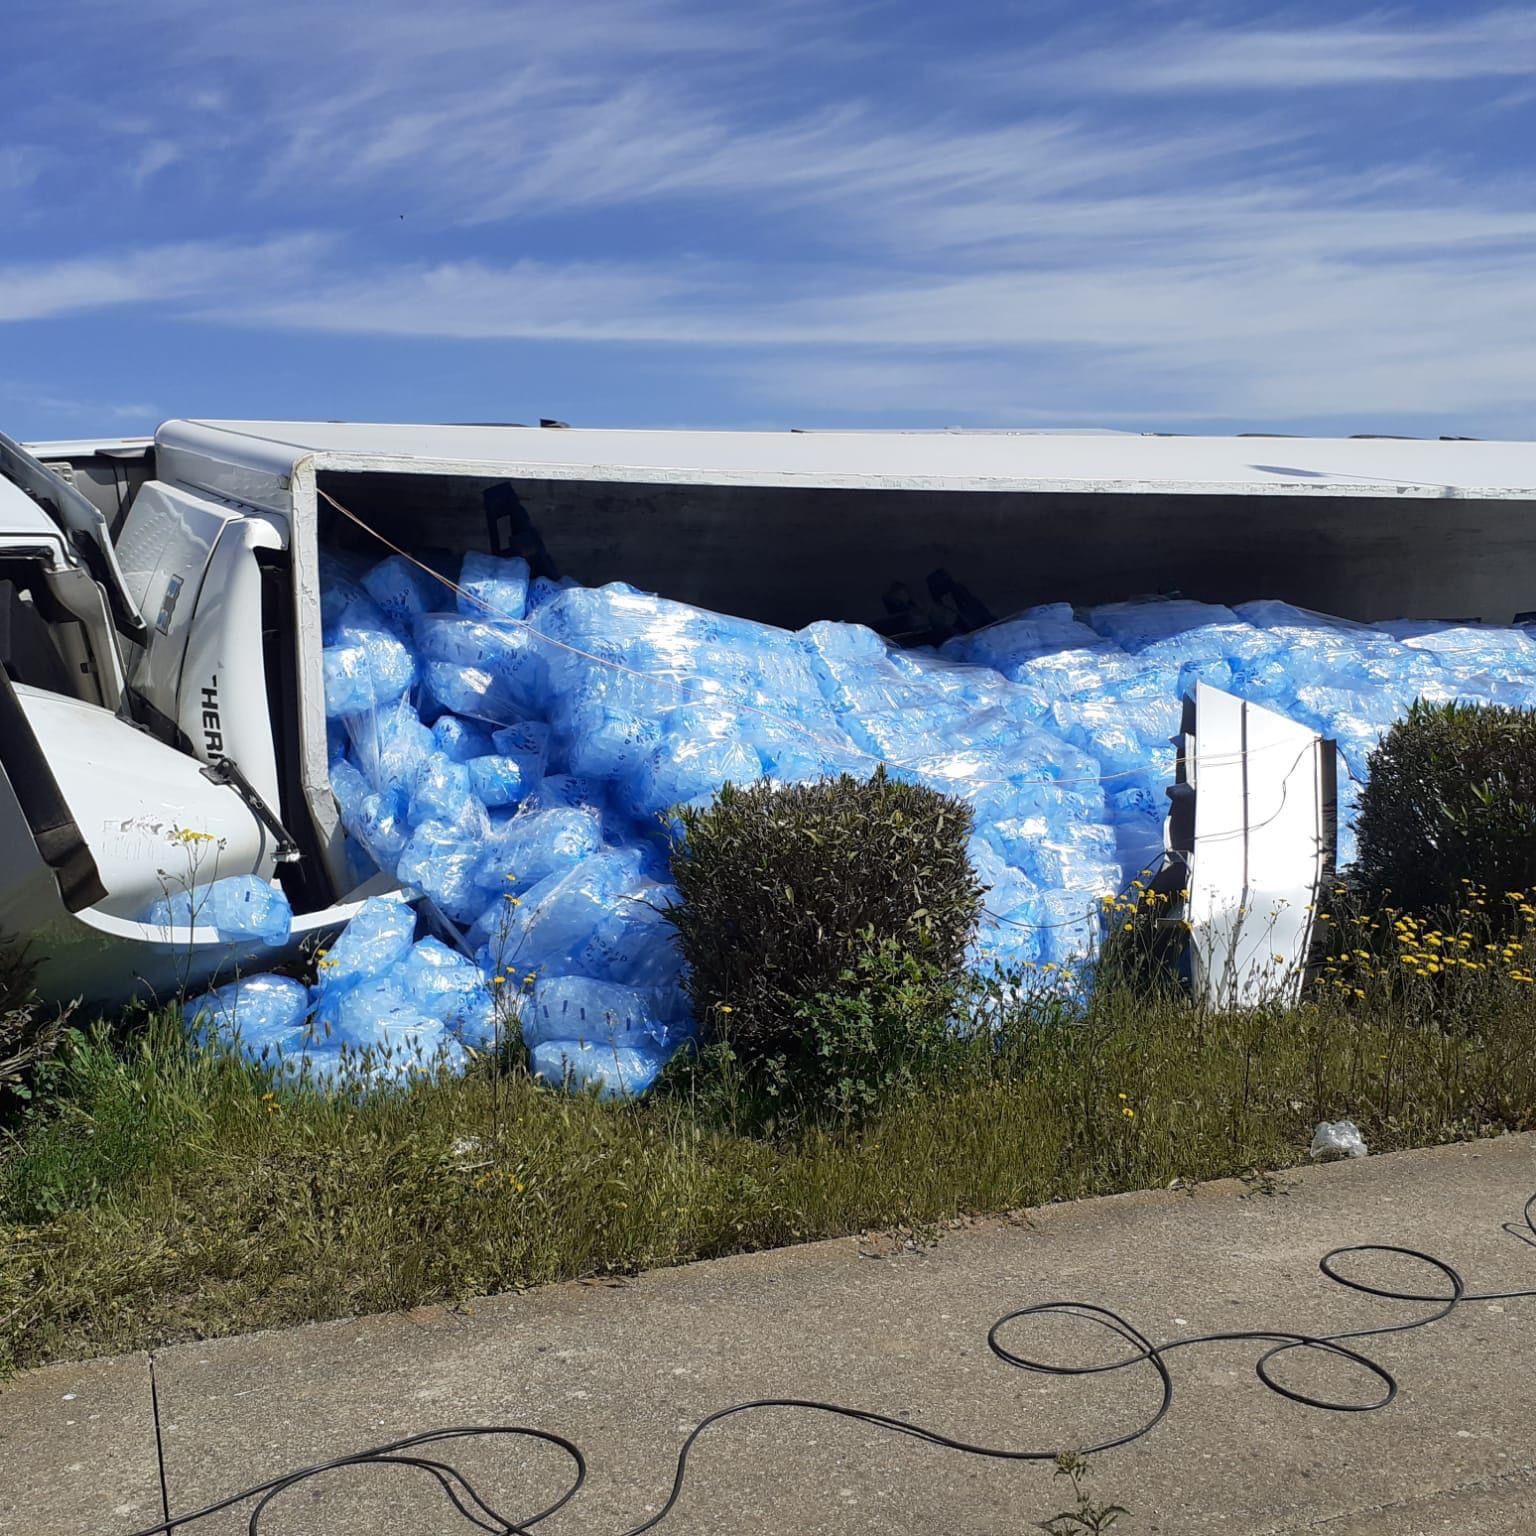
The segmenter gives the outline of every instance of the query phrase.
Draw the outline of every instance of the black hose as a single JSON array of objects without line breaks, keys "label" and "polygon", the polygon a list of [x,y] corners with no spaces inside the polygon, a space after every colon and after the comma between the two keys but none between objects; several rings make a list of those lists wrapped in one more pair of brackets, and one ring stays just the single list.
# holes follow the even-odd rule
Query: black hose
[{"label": "black hose", "polygon": [[[1107,1373],[1146,1363],[1157,1376],[1161,1388],[1156,1408],[1135,1428],[1085,1448],[1015,1449],[980,1445],[883,1413],[810,1399],[764,1398],[730,1405],[705,1417],[690,1431],[679,1449],[670,1493],[658,1511],[620,1536],[641,1536],[659,1526],[675,1508],[683,1493],[690,1455],[704,1432],[726,1419],[758,1410],[783,1409],[834,1416],[966,1455],[1008,1462],[1050,1462],[1068,1449],[1090,1455],[1127,1445],[1150,1433],[1170,1413],[1175,1386],[1165,1358],[1175,1351],[1206,1343],[1253,1341],[1272,1345],[1255,1362],[1257,1378],[1268,1389],[1302,1406],[1336,1412],[1372,1412],[1389,1406],[1399,1391],[1397,1380],[1387,1368],[1350,1345],[1355,1341],[1418,1329],[1444,1319],[1465,1302],[1506,1300],[1536,1296],[1536,1289],[1469,1293],[1461,1274],[1446,1261],[1416,1249],[1382,1244],[1355,1244],[1332,1249],[1319,1262],[1324,1277],[1352,1291],[1392,1301],[1434,1303],[1433,1311],[1406,1322],[1319,1336],[1272,1330],[1221,1331],[1154,1343],[1115,1311],[1089,1303],[1069,1301],[1037,1303],[1006,1314],[989,1329],[988,1344],[994,1356],[1009,1366],[1044,1375],[1077,1376]],[[464,1523],[494,1536],[524,1536],[571,1502],[586,1482],[587,1464],[581,1449],[571,1440],[546,1430],[513,1426],[470,1426],[436,1429],[299,1469],[241,1490],[203,1508],[141,1530],[133,1536],[162,1536],[239,1504],[255,1500],[248,1522],[249,1536],[261,1536],[263,1515],[274,1500],[302,1483],[342,1468],[375,1465],[413,1468],[432,1477]],[[413,1452],[444,1441],[507,1437],[540,1441],[561,1450],[573,1468],[569,1485],[554,1502],[530,1515],[515,1519],[492,1507],[453,1464]],[[1124,1358],[1067,1366],[1032,1360],[1009,1348],[1000,1337],[1008,1326],[1023,1319],[1060,1314],[1095,1323],[1131,1347]],[[1272,1361],[1293,1350],[1314,1350],[1357,1366],[1378,1383],[1381,1391],[1364,1401],[1334,1401],[1286,1386],[1271,1374]],[[1432,1271],[1445,1285],[1432,1291],[1411,1291],[1370,1284],[1340,1271],[1338,1262],[1351,1256],[1386,1254],[1411,1259]],[[1504,1230],[1536,1247],[1536,1197],[1533,1193],[1522,1210],[1523,1226],[1505,1223]]]}]

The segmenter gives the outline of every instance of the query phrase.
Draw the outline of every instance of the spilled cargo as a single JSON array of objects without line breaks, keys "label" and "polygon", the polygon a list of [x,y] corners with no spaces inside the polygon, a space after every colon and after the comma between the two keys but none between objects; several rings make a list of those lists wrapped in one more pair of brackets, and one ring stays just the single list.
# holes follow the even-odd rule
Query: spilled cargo
[{"label": "spilled cargo", "polygon": [[[724,784],[888,771],[963,798],[976,814],[970,854],[988,894],[971,961],[978,969],[1047,967],[1067,976],[1095,952],[1103,901],[1159,866],[1183,700],[1199,682],[1266,706],[1338,742],[1341,862],[1349,862],[1352,819],[1372,746],[1415,698],[1536,705],[1536,643],[1523,629],[1421,622],[1366,627],[1266,599],[1233,607],[1162,597],[1092,606],[1044,605],[928,648],[900,648],[864,626],[822,620],[794,632],[703,610],[613,583],[599,589],[531,577],[525,561],[472,554],[448,577],[395,555],[375,565],[323,559],[326,708],[332,736],[330,778],[359,880],[375,869],[395,879],[457,948],[418,933],[417,913],[395,897],[371,902],[321,961],[300,1051],[283,1053],[324,1077],[345,1052],[373,1052],[389,1071],[459,1064],[498,1036],[520,1034],[537,1074],[618,1094],[644,1092],[668,1057],[695,1036],[668,912],[670,817],[679,805],[706,803]],[[255,1022],[246,1046],[260,1056],[293,1024],[293,994],[242,996]],[[206,1005],[219,1018],[231,1012],[228,988]]]},{"label": "spilled cargo", "polygon": [[[970,851],[989,893],[973,963],[1060,968],[1093,951],[1097,902],[1152,863],[1212,838],[1190,896],[1215,934],[1263,883],[1293,896],[1334,866],[1336,801],[1342,859],[1370,744],[1417,695],[1527,702],[1536,447],[1520,443],[1214,438],[1067,432],[703,433],[390,424],[178,421],[141,440],[0,446],[0,771],[0,937],[28,941],[43,997],[98,1008],[219,991],[242,1009],[264,994],[221,989],[264,972],[315,980],[314,994],[266,988],[274,1042],[304,1030],[457,1059],[517,1030],[548,1074],[614,1051],[613,1091],[628,1091],[691,1030],[670,945],[667,813],[734,779],[891,771],[965,797],[976,813]],[[1250,731],[1275,750],[1250,757]]]}]

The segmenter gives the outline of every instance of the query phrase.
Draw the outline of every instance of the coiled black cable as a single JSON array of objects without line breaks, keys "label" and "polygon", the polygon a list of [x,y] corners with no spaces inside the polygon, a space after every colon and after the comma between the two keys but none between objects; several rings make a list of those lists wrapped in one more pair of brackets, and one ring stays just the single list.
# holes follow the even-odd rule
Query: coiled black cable
[{"label": "coiled black cable", "polygon": [[[1365,1339],[1411,1331],[1445,1319],[1463,1302],[1508,1300],[1536,1296],[1536,1288],[1497,1292],[1469,1292],[1460,1273],[1446,1261],[1420,1250],[1385,1244],[1354,1244],[1332,1249],[1319,1262],[1324,1277],[1352,1291],[1392,1301],[1434,1303],[1434,1311],[1404,1322],[1320,1336],[1273,1330],[1234,1330],[1195,1335],[1156,1345],[1117,1312],[1091,1303],[1068,1301],[1037,1303],[1005,1314],[988,1331],[988,1346],[1004,1364],[1035,1373],[1058,1376],[1094,1375],[1149,1364],[1160,1382],[1159,1402],[1147,1418],[1129,1431],[1076,1451],[1087,1456],[1121,1447],[1148,1435],[1168,1414],[1174,1401],[1174,1382],[1165,1358],[1175,1351],[1206,1343],[1253,1341],[1272,1345],[1256,1361],[1255,1372],[1264,1387],[1303,1406],[1335,1412],[1374,1412],[1391,1404],[1400,1389],[1390,1370],[1349,1344]],[[585,1484],[588,1465],[578,1444],[553,1432],[521,1426],[470,1426],[436,1429],[286,1473],[140,1531],[133,1536],[163,1536],[239,1504],[254,1500],[247,1528],[251,1536],[261,1536],[263,1516],[273,1501],[301,1484],[343,1468],[376,1465],[413,1468],[431,1476],[465,1523],[493,1536],[524,1536],[571,1502]],[[453,1464],[417,1451],[442,1442],[478,1438],[514,1438],[539,1441],[561,1450],[573,1469],[570,1483],[553,1504],[517,1519],[493,1508]],[[765,1398],[730,1405],[705,1417],[689,1432],[679,1449],[670,1494],[657,1512],[620,1536],[643,1536],[664,1522],[682,1497],[691,1453],[707,1429],[729,1418],[765,1409],[787,1409],[833,1416],[971,1456],[1010,1462],[1053,1462],[1064,1449],[1015,1449],[984,1446],[878,1412],[810,1399]],[[1060,1314],[1097,1324],[1132,1348],[1126,1357],[1088,1364],[1066,1365],[1032,1360],[1009,1348],[1000,1337],[1009,1326],[1025,1319]],[[1379,1394],[1360,1402],[1328,1400],[1285,1385],[1272,1374],[1272,1362],[1294,1349],[1317,1351],[1361,1368],[1381,1386]],[[1444,1290],[1412,1291],[1371,1284],[1340,1271],[1339,1260],[1366,1255],[1393,1255],[1425,1265],[1445,1282]],[[1503,1230],[1536,1248],[1536,1193],[1523,1206],[1523,1226],[1505,1222]]]}]

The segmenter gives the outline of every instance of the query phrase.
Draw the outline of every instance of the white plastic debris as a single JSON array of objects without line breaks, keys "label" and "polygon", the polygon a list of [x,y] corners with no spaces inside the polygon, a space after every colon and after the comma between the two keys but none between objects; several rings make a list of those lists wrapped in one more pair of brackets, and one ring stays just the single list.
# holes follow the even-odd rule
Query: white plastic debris
[{"label": "white plastic debris", "polygon": [[1359,1129],[1352,1121],[1342,1120],[1338,1122],[1321,1122],[1317,1125],[1309,1151],[1312,1162],[1324,1163],[1350,1158],[1362,1158],[1368,1155],[1367,1145]]}]

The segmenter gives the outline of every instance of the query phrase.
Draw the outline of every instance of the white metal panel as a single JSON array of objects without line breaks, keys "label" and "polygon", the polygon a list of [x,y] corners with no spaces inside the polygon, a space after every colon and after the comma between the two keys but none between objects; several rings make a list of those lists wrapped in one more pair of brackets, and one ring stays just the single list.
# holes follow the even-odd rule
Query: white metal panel
[{"label": "white metal panel", "polygon": [[295,604],[295,654],[299,696],[300,771],[303,790],[335,889],[344,889],[348,860],[344,836],[330,782],[327,719],[325,711],[318,530],[313,512],[316,491],[312,460],[297,465],[293,483],[297,501],[310,512],[290,519],[291,557]]},{"label": "white metal panel", "polygon": [[[79,997],[88,1005],[115,1005],[134,997],[168,1003],[203,987],[270,970],[293,959],[305,945],[329,939],[362,907],[361,898],[295,917],[288,943],[276,949],[255,940],[227,943],[210,926],[179,929],[169,938],[161,927],[116,916],[94,907],[73,915],[63,910],[54,884],[51,905],[41,904],[32,909],[29,929],[39,962],[35,978],[39,993],[45,1000],[62,1002]],[[40,902],[48,902],[46,887],[38,883]],[[0,833],[6,829],[0,812]]]},{"label": "white metal panel", "polygon": [[[98,706],[21,685],[16,690],[28,720],[95,862],[108,895],[103,910],[139,919],[154,900],[171,891],[227,875],[252,874],[270,876],[274,867],[270,835],[233,791],[204,779],[195,760]],[[210,837],[212,842],[182,846],[172,836],[180,829]]]},{"label": "white metal panel", "polygon": [[135,690],[167,719],[176,720],[185,653],[205,574],[222,532],[240,514],[219,503],[152,480],[142,487],[125,522],[118,543],[118,554],[130,596],[149,627],[146,642],[130,664],[130,679]]},{"label": "white metal panel", "polygon": [[246,834],[230,832],[246,824],[261,832],[237,796],[202,779],[194,761],[95,707],[18,686],[17,691],[112,897],[107,903],[71,914],[63,904],[54,872],[44,863],[17,800],[0,778],[0,934],[27,936],[40,995],[48,1001],[108,1005],[136,997],[167,1002],[183,991],[271,968],[342,927],[378,887],[367,886],[336,906],[295,916],[288,944],[277,950],[254,940],[230,944],[202,925],[172,934],[136,919],[140,904],[158,894],[157,869],[174,873],[178,850],[162,834],[170,826],[183,826],[232,839],[220,857],[219,874],[236,872],[230,848]]},{"label": "white metal panel", "polygon": [[194,604],[189,604],[186,645],[176,693],[176,719],[196,755],[205,762],[220,756],[233,760],[264,801],[275,809],[281,800],[263,648],[261,578],[254,552],[282,548],[281,536],[264,517],[248,517],[230,520],[221,528]]},{"label": "white metal panel", "polygon": [[294,443],[229,424],[218,427],[196,422],[173,421],[161,426],[156,437],[156,477],[161,480],[271,511],[287,513],[291,508],[290,482],[295,466],[312,455],[312,450]]},{"label": "white metal panel", "polygon": [[103,702],[114,708],[120,698],[124,680],[121,654],[100,588],[67,546],[63,532],[39,505],[7,479],[0,477],[0,552],[41,552],[49,591],[62,606],[82,622],[87,651],[78,640],[54,631],[68,652],[71,664],[94,662],[94,674],[80,673],[83,687],[96,686]]},{"label": "white metal panel", "polygon": [[1295,998],[1302,982],[1313,936],[1318,888],[1334,867],[1333,743],[1276,712],[1199,683],[1195,696],[1195,733],[1186,740],[1186,780],[1194,789],[1194,839],[1188,862],[1188,919],[1192,927],[1193,983],[1196,994],[1219,1007]]},{"label": "white metal panel", "polygon": [[386,424],[173,420],[156,433],[158,475],[277,510],[289,509],[293,469],[308,457],[325,468],[648,482],[994,491],[1025,490],[1135,493],[1528,498],[1536,493],[1536,443],[1418,440],[1207,437],[1055,433],[662,431]]},{"label": "white metal panel", "polygon": [[155,443],[152,436],[116,437],[30,442],[23,445],[38,460],[57,459],[63,460],[93,456],[133,458],[141,457]]},{"label": "white metal panel", "polygon": [[22,446],[0,434],[0,472],[15,487],[25,487],[76,541],[84,541],[94,551],[90,563],[96,576],[102,581],[117,624],[124,634],[142,638],[144,626],[129,596],[111,536],[109,525],[102,511],[71,484],[53,474]]}]

